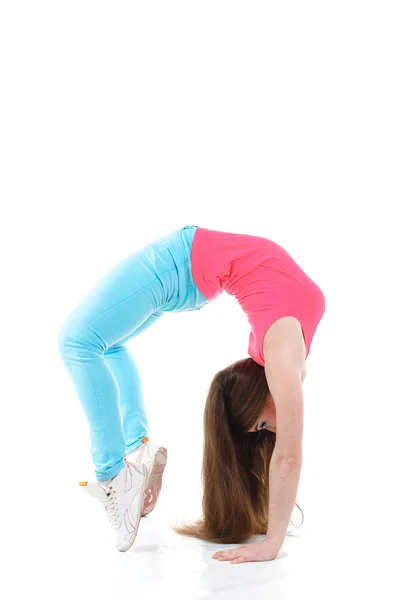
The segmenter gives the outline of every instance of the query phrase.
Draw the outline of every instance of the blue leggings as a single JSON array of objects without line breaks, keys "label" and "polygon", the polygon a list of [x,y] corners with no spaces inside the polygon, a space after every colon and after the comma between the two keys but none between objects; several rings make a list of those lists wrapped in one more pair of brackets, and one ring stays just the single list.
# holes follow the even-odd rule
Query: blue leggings
[{"label": "blue leggings", "polygon": [[102,481],[115,476],[124,467],[124,456],[142,444],[142,439],[148,435],[149,427],[145,413],[140,376],[134,358],[124,345],[126,341],[140,334],[166,312],[179,312],[199,309],[209,302],[194,283],[191,270],[191,246],[197,226],[184,226],[145,246],[124,259],[105,275],[69,316],[61,328],[58,340],[58,348],[79,397],[89,425],[92,459],[97,480]]}]

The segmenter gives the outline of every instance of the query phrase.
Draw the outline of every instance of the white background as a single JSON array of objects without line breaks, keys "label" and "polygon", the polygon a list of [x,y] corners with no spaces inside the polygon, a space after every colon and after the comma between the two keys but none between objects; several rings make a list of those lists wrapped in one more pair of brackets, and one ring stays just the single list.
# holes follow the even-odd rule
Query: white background
[{"label": "white background", "polygon": [[[56,597],[143,593],[155,598],[170,593],[187,598],[240,597],[246,591],[275,598],[342,595],[379,592],[386,598],[399,597],[395,570],[399,554],[397,517],[399,457],[399,219],[395,216],[399,201],[399,18],[397,1],[271,2],[202,1],[102,2],[2,2],[0,10],[1,293],[2,537],[11,598],[34,592]],[[183,225],[265,236],[283,245],[326,294],[326,312],[313,339],[304,387],[305,399],[304,461],[297,499],[305,514],[305,523],[285,545],[280,560],[233,566],[210,559],[216,548],[173,534],[167,525],[175,518],[199,516],[203,409],[208,386],[216,371],[247,355],[249,325],[237,302],[225,293],[200,311],[168,315],[128,345],[141,368],[152,440],[168,448],[169,454],[159,505],[143,526],[132,550],[124,555],[111,548],[103,510],[83,494],[75,482],[93,478],[87,423],[55,343],[65,317],[111,267],[140,247]],[[295,507],[292,520],[298,525],[302,516]]]}]

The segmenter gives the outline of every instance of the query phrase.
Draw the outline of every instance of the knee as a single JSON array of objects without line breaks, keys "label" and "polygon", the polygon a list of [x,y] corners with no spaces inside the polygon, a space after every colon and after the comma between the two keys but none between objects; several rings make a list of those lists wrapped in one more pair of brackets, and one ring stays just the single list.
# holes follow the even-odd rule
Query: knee
[{"label": "knee", "polygon": [[58,351],[64,361],[74,358],[86,358],[90,356],[96,356],[100,353],[104,352],[105,349],[98,334],[89,328],[88,326],[78,313],[72,313],[63,324],[58,334],[57,343]]},{"label": "knee", "polygon": [[68,328],[64,322],[58,334],[57,341],[57,347],[58,351],[62,358],[64,357],[67,346],[68,336]]},{"label": "knee", "polygon": [[62,358],[64,358],[68,347],[75,343],[77,330],[76,323],[76,319],[73,313],[71,313],[62,325],[58,333],[57,342],[57,347],[58,351]]}]

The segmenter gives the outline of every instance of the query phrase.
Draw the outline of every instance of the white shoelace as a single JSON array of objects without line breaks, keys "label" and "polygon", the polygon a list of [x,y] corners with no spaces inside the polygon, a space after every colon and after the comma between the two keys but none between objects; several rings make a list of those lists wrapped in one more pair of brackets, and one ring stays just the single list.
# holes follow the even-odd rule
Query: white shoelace
[{"label": "white shoelace", "polygon": [[107,517],[113,526],[114,527],[118,526],[119,514],[118,506],[118,502],[116,494],[111,491],[106,493],[108,493],[108,498],[102,501],[107,513]]}]

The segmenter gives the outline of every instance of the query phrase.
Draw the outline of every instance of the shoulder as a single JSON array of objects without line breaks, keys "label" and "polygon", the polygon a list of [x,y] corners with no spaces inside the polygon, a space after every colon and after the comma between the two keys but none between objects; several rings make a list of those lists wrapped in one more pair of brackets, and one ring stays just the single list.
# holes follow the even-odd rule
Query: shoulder
[{"label": "shoulder", "polygon": [[263,341],[263,354],[266,365],[273,358],[291,355],[302,364],[305,362],[306,352],[306,348],[301,325],[297,318],[290,316],[279,318],[270,326],[265,335]]}]

